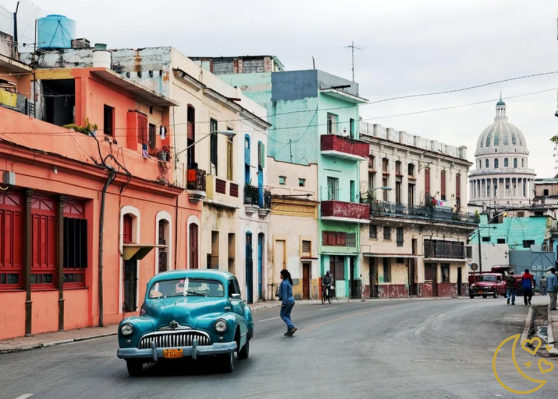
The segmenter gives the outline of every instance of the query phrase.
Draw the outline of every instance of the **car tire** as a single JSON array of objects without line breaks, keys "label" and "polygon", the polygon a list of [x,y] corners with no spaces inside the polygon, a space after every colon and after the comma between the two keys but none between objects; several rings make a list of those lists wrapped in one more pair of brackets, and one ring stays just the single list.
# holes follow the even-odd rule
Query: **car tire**
[{"label": "car tire", "polygon": [[488,294],[482,294],[483,299],[484,298],[487,298]]},{"label": "car tire", "polygon": [[494,292],[493,297],[493,298],[497,299],[495,298],[498,298],[498,292]]},{"label": "car tire", "polygon": [[474,299],[474,295],[470,295],[470,299]]},{"label": "car tire", "polygon": [[133,360],[128,360],[126,361],[127,367],[127,369],[130,376],[136,376],[134,377],[141,376],[141,375],[143,371],[143,364],[141,361]]},{"label": "car tire", "polygon": [[238,351],[237,355],[238,359],[243,360],[248,358],[249,356],[249,344],[250,340],[248,339],[247,338],[246,343],[243,348],[239,351]]},{"label": "car tire", "polygon": [[234,370],[234,352],[232,351],[222,356],[221,355],[222,369],[224,373],[232,373]]}]

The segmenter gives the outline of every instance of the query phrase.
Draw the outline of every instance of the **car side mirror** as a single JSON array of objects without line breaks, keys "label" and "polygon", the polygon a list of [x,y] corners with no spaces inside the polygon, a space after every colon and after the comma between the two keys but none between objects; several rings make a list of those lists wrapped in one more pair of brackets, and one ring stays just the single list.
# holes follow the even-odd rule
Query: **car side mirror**
[{"label": "car side mirror", "polygon": [[231,293],[231,298],[234,299],[241,299],[241,295],[237,293],[233,293],[232,295]]}]

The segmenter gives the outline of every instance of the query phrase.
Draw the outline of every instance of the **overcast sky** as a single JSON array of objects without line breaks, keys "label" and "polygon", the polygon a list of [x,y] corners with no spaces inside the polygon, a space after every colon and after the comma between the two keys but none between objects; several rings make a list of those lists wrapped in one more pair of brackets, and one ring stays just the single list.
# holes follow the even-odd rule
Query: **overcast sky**
[{"label": "overcast sky", "polygon": [[[311,68],[314,55],[317,68],[347,78],[351,77],[351,53],[343,47],[353,42],[364,50],[356,52],[356,79],[360,84],[360,95],[371,100],[454,89],[542,72],[558,71],[556,0],[364,0],[284,0],[280,1],[244,0],[159,0],[155,1],[107,0],[85,1],[65,0],[33,0],[35,4],[49,13],[63,14],[77,21],[77,36],[108,44],[110,48],[159,46],[171,45],[187,55],[227,55],[272,54],[278,56],[288,70]],[[515,98],[508,97],[557,88],[558,74],[514,81],[463,92],[363,106],[360,115],[368,121],[454,145],[466,145],[469,149],[469,159],[473,161],[478,137],[484,128],[493,122],[495,104],[501,89],[508,108],[509,120],[525,134],[530,151],[530,166],[536,170],[538,178],[555,175],[553,148],[548,139],[558,133],[557,102],[557,90]],[[407,116],[391,116],[426,110],[483,102],[487,103]],[[0,4],[11,11],[15,10],[16,0],[0,0]]]}]

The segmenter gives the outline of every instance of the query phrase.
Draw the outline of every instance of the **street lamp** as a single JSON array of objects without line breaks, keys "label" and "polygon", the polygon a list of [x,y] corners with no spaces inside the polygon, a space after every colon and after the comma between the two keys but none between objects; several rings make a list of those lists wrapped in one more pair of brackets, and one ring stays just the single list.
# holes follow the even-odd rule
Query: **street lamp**
[{"label": "street lamp", "polygon": [[233,137],[237,134],[233,131],[227,130],[223,131],[215,131],[211,132],[205,136],[188,146],[184,149],[174,155],[177,157],[181,154],[194,146],[198,143],[211,135],[216,134],[221,134],[227,137]]},{"label": "street lamp", "polygon": [[480,225],[477,229],[478,248],[479,258],[479,273],[482,273],[482,259],[481,242],[480,231],[481,229],[490,228],[497,228],[492,226],[488,226],[493,220],[502,215],[507,216],[507,212],[500,212],[489,220],[486,225],[482,227]]}]

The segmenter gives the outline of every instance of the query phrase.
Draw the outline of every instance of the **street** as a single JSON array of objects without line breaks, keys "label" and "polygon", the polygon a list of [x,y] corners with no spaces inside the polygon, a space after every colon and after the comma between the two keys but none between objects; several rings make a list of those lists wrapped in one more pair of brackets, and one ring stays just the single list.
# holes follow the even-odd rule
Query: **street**
[{"label": "street", "polygon": [[[213,370],[210,361],[176,362],[146,367],[142,378],[129,378],[124,362],[116,358],[116,336],[101,339],[0,356],[0,398],[15,399],[31,393],[33,399],[85,398],[182,398],[187,397],[226,398],[295,398],[361,398],[368,397],[469,398],[515,397],[497,383],[492,370],[492,356],[499,343],[509,336],[523,333],[528,310],[525,306],[506,306],[504,299],[446,299],[442,300],[391,300],[355,303],[335,302],[330,305],[300,305],[294,307],[293,318],[298,330],[293,338],[284,337],[284,324],[278,317],[278,308],[255,311],[256,329],[249,360],[237,361],[234,374],[221,374]],[[533,389],[533,383],[525,380],[514,370],[509,353],[511,346],[506,354],[500,355],[497,367],[501,379],[515,389]],[[555,395],[558,390],[557,368],[547,375],[550,382],[531,397],[546,397]],[[532,359],[535,365],[538,359],[524,353],[517,356],[520,365]],[[526,373],[535,378],[540,377],[536,366],[533,373]]]}]

